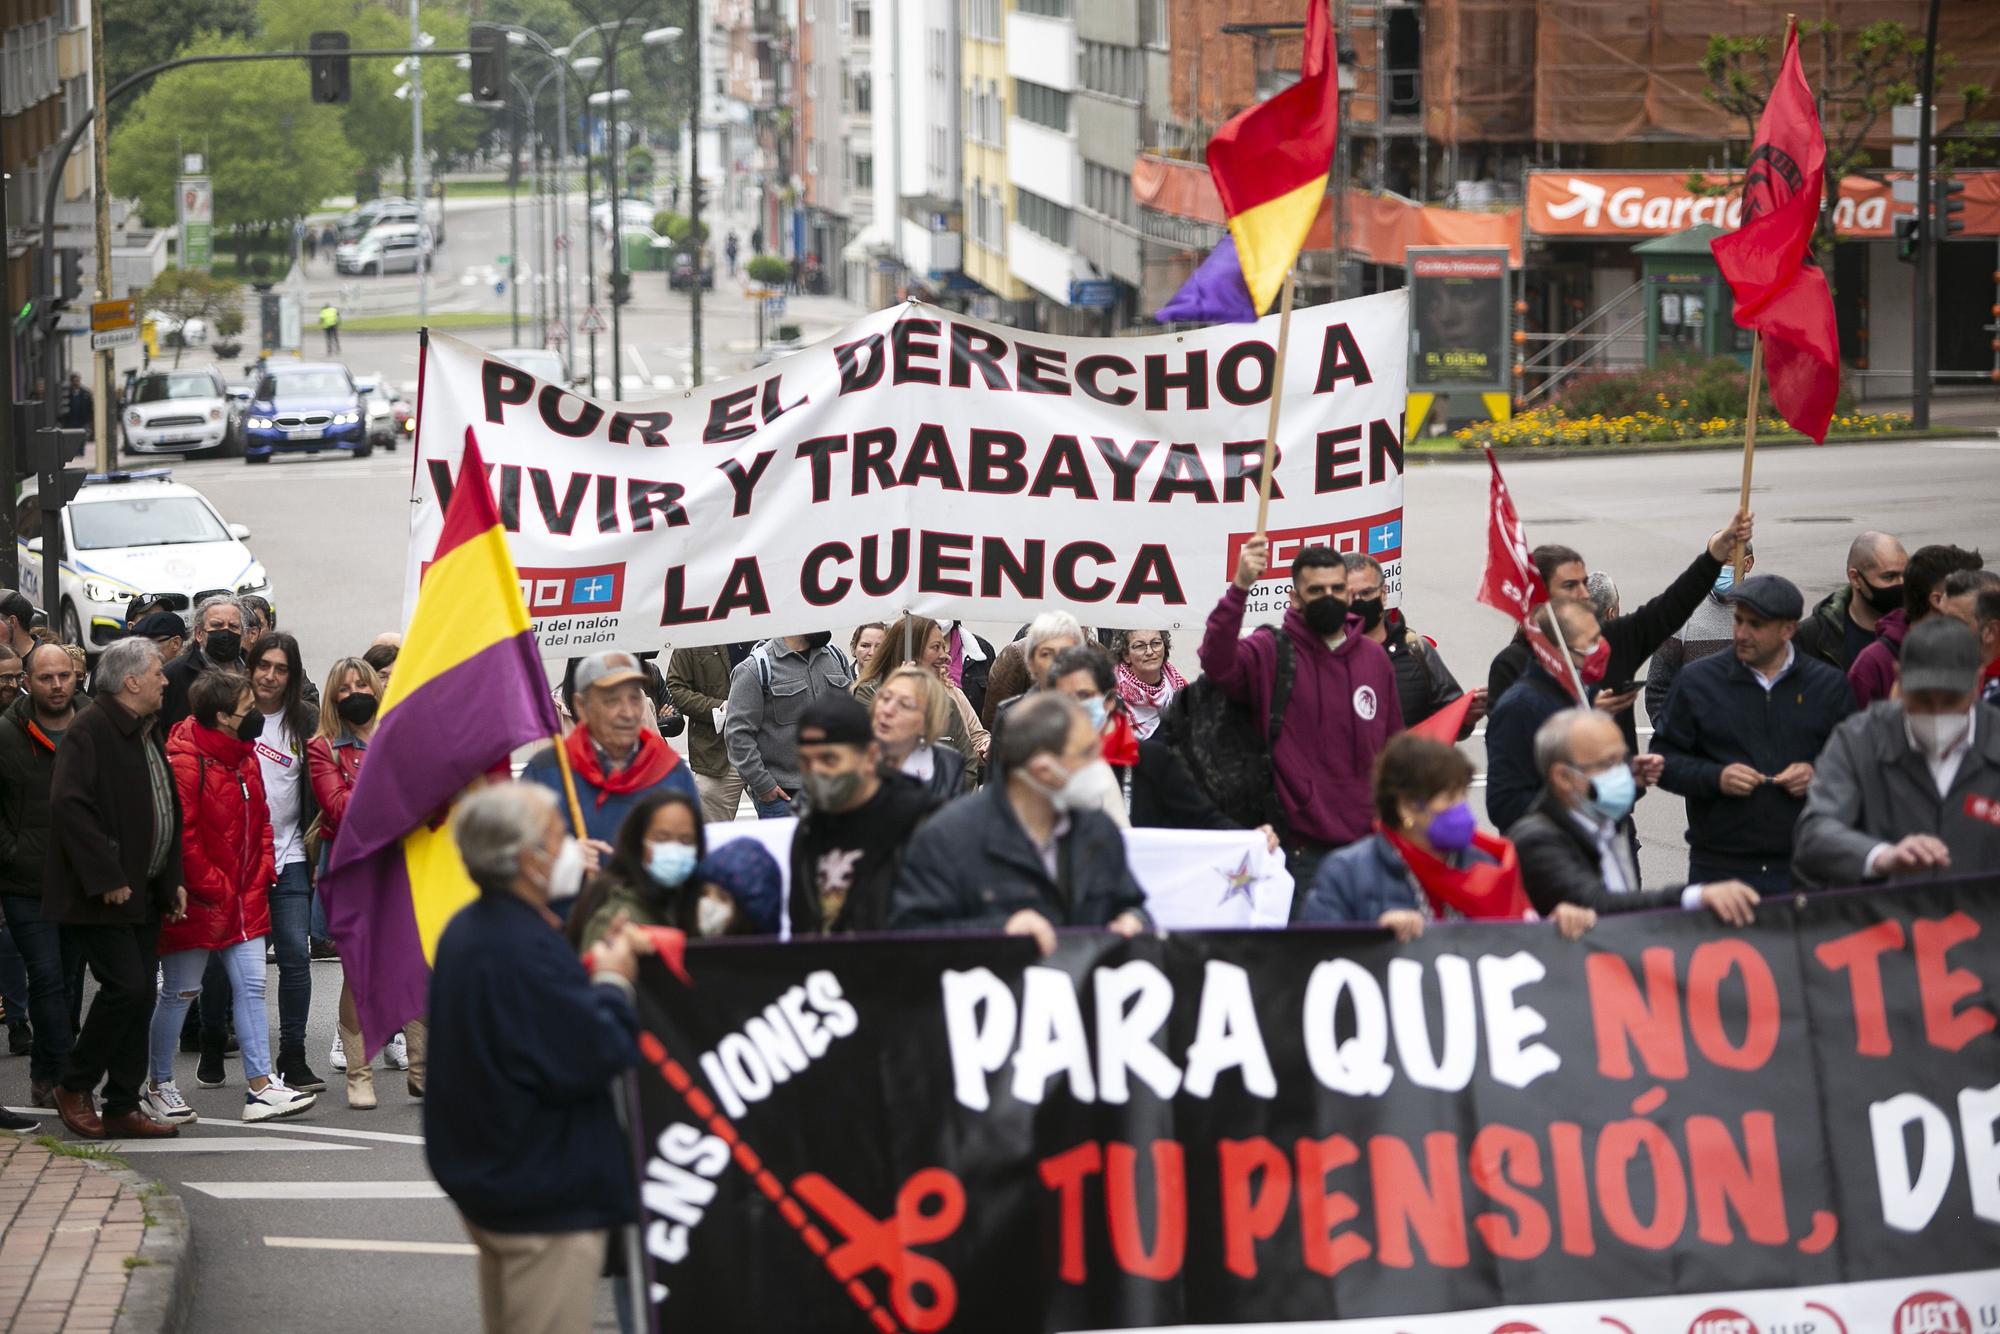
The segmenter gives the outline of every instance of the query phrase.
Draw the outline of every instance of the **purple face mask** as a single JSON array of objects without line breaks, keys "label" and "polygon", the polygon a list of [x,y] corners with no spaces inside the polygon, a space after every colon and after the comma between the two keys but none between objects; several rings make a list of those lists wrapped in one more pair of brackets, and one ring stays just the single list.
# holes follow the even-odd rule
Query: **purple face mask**
[{"label": "purple face mask", "polygon": [[1476,818],[1466,802],[1462,801],[1432,816],[1425,833],[1432,846],[1441,851],[1461,851],[1470,847],[1477,828]]}]

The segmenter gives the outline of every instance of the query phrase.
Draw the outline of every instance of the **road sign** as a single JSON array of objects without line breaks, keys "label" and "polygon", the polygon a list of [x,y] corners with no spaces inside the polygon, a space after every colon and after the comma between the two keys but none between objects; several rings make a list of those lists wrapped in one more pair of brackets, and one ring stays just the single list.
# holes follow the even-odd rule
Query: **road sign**
[{"label": "road sign", "polygon": [[95,332],[136,327],[137,321],[134,299],[125,299],[93,302],[90,308],[90,327]]},{"label": "road sign", "polygon": [[139,332],[135,325],[93,332],[91,339],[92,351],[102,351],[135,344],[139,341]]},{"label": "road sign", "polygon": [[558,324],[551,324],[548,329],[546,335],[546,342],[559,347],[565,343],[567,335],[562,325]]},{"label": "road sign", "polygon": [[593,305],[588,307],[578,326],[579,332],[586,334],[600,334],[606,332],[607,326],[603,317],[598,308]]},{"label": "road sign", "polygon": [[496,268],[506,268],[512,263],[512,256],[509,254],[502,254],[496,256],[494,263]]},{"label": "road sign", "polygon": [[58,312],[54,326],[56,331],[64,333],[77,333],[89,331],[90,326],[89,315],[87,311],[76,307],[70,307]]},{"label": "road sign", "polygon": [[1072,280],[1070,284],[1070,305],[1081,308],[1110,308],[1117,303],[1118,296],[1116,283],[1109,280]]}]

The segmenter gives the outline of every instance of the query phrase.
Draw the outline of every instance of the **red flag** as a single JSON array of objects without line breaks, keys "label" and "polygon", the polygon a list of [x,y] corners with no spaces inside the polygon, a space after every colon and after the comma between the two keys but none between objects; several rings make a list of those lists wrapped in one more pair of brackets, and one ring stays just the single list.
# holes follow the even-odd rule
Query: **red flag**
[{"label": "red flag", "polygon": [[1447,745],[1455,744],[1473,702],[1473,696],[1467,692],[1429,717],[1408,727],[1407,732],[1412,735],[1423,736]]},{"label": "red flag", "polygon": [[1712,242],[1712,251],[1734,294],[1736,324],[1760,332],[1773,405],[1787,422],[1817,443],[1825,439],[1839,389],[1838,346],[1834,312],[1825,275],[1812,257],[1811,242],[1822,199],[1826,148],[1814,100],[1802,73],[1795,30],[1788,38],[1783,65],[1759,123],[1745,175],[1741,227]]},{"label": "red flag", "polygon": [[1485,450],[1491,470],[1488,559],[1477,600],[1505,613],[1519,623],[1543,668],[1575,696],[1577,692],[1568,664],[1536,619],[1536,609],[1549,601],[1547,589],[1534,563],[1522,525],[1491,447]]}]

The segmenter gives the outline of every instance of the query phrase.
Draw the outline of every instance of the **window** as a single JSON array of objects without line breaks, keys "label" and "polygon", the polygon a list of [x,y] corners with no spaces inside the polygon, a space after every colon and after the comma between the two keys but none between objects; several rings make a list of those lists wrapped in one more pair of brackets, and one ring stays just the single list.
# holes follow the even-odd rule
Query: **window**
[{"label": "window", "polygon": [[1056,18],[1069,18],[1071,14],[1071,0],[1016,0],[1015,8],[1018,12]]},{"label": "window", "polygon": [[1095,42],[1081,42],[1078,49],[1078,81],[1089,91],[1137,103],[1143,96],[1143,81],[1140,52],[1133,48]]},{"label": "window", "polygon": [[1019,79],[1014,79],[1014,114],[1034,123],[1065,133],[1069,132],[1069,95],[1053,88]]},{"label": "window", "polygon": [[853,187],[857,190],[871,190],[873,185],[873,156],[852,155],[852,165]]},{"label": "window", "polygon": [[966,36],[984,41],[999,41],[1003,39],[1001,23],[1001,0],[964,0],[962,11],[962,25]]},{"label": "window", "polygon": [[869,40],[872,35],[872,11],[867,5],[856,4],[852,11],[852,35],[857,40]]},{"label": "window", "polygon": [[1156,49],[1167,49],[1169,42],[1167,0],[1139,0],[1139,12],[1142,45]]},{"label": "window", "polygon": [[853,108],[856,114],[867,115],[872,113],[872,74],[860,73],[853,77]]},{"label": "window", "polygon": [[1017,186],[1015,190],[1015,217],[1026,229],[1066,248],[1071,244],[1072,218],[1071,210]]},{"label": "window", "polygon": [[1085,162],[1083,173],[1084,205],[1089,210],[1130,226],[1136,225],[1130,175],[1096,163]]}]

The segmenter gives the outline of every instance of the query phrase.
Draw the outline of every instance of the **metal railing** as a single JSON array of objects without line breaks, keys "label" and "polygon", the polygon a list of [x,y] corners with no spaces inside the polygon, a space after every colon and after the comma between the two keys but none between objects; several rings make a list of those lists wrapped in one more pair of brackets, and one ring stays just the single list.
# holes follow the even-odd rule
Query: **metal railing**
[{"label": "metal railing", "polygon": [[[1621,364],[1608,355],[1615,345],[1643,329],[1645,314],[1643,299],[1636,310],[1621,314],[1621,308],[1632,297],[1643,292],[1643,281],[1620,291],[1573,328],[1562,332],[1546,333],[1524,332],[1521,336],[1525,344],[1541,343],[1542,347],[1522,362],[1521,406],[1525,408],[1546,397],[1579,371],[1611,368]],[[1569,361],[1560,363],[1556,359],[1567,351],[1573,353]],[[1545,377],[1531,387],[1526,382],[1539,374]]]}]

